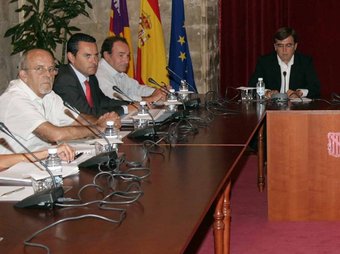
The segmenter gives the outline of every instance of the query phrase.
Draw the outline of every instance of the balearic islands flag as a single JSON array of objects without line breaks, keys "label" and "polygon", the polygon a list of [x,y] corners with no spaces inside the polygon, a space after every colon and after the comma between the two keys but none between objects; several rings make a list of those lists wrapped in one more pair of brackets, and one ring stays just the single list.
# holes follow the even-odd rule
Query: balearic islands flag
[{"label": "balearic islands flag", "polygon": [[128,75],[133,78],[134,76],[134,66],[133,53],[131,39],[131,34],[129,24],[128,12],[127,7],[126,0],[112,0],[111,5],[110,25],[110,29],[109,34],[111,36],[115,35],[116,36],[120,36],[126,38],[127,41],[129,45],[130,53],[130,57],[129,68],[127,72]]},{"label": "balearic islands flag", "polygon": [[186,80],[189,85],[189,90],[193,91],[197,91],[195,83],[192,64],[187,37],[186,35],[184,7],[183,0],[172,0],[172,11],[171,34],[169,56],[169,68],[178,76],[176,76],[170,72],[169,75],[172,88],[178,91],[181,79]]},{"label": "balearic islands flag", "polygon": [[136,73],[136,77],[140,84],[144,84],[153,85],[147,80],[152,77],[157,83],[169,85],[169,81],[166,68],[166,58],[162,25],[161,22],[158,0],[141,0],[138,35],[137,69]]}]

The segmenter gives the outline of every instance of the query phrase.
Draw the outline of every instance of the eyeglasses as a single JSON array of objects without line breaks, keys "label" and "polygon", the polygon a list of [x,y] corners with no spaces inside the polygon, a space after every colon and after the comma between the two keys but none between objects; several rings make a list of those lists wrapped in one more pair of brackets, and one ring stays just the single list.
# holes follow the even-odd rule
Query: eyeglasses
[{"label": "eyeglasses", "polygon": [[47,68],[43,66],[39,65],[40,66],[37,66],[33,68],[27,68],[23,70],[32,70],[36,71],[39,75],[43,74],[47,71],[51,74],[55,75],[58,74],[58,68],[54,67],[51,67]]},{"label": "eyeglasses", "polygon": [[283,47],[289,48],[289,49],[294,47],[294,45],[296,44],[292,43],[283,44],[279,43],[274,44],[277,46],[275,47],[281,48],[285,48]]}]

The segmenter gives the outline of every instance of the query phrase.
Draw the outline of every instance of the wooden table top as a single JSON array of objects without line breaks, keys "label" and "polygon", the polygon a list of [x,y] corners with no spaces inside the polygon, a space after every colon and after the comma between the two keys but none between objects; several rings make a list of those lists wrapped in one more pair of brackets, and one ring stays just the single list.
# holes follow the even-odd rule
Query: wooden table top
[{"label": "wooden table top", "polygon": [[[60,224],[46,231],[33,240],[48,245],[52,253],[177,253],[183,253],[203,219],[223,188],[244,147],[196,147],[167,147],[164,155],[150,155],[150,161],[151,175],[141,184],[144,194],[135,204],[119,206],[127,208],[126,217],[120,226],[96,219],[86,219]],[[0,243],[0,253],[44,253],[46,251],[30,247],[24,248],[23,241],[36,231],[60,219],[83,214],[92,213],[110,217],[115,217],[113,212],[100,210],[94,205],[87,208],[56,208],[51,211],[32,209],[15,209],[12,202],[1,202],[1,211],[0,236],[4,238]],[[93,177],[95,170],[81,170],[79,175],[66,179],[64,185],[73,185],[73,189],[64,196],[74,197],[79,186],[89,183]],[[121,151],[126,152],[128,160],[135,160],[141,152],[141,146],[122,147]]]}]

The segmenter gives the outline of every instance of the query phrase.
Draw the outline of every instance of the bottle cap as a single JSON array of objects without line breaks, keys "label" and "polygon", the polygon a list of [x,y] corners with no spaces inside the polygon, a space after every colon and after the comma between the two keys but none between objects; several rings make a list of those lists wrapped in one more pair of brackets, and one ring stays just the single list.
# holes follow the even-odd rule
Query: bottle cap
[{"label": "bottle cap", "polygon": [[259,76],[258,81],[263,81],[263,79],[264,78],[260,77]]},{"label": "bottle cap", "polygon": [[140,105],[143,106],[145,106],[147,104],[146,101],[140,101]]},{"label": "bottle cap", "polygon": [[174,93],[175,91],[175,89],[170,89],[169,91],[170,93]]},{"label": "bottle cap", "polygon": [[107,120],[106,125],[111,126],[115,125],[114,124],[114,122],[112,121],[108,121]]},{"label": "bottle cap", "polygon": [[57,152],[57,148],[49,148],[48,151],[49,154],[56,154]]}]

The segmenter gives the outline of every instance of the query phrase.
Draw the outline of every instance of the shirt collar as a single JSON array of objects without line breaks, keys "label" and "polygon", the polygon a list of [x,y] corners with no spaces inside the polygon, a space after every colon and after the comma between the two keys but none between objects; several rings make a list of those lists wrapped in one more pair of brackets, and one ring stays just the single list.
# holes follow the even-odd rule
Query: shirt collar
[{"label": "shirt collar", "polygon": [[89,78],[84,75],[80,72],[71,64],[70,65],[74,71],[77,77],[81,84],[85,83],[83,82],[87,80],[88,82]]},{"label": "shirt collar", "polygon": [[289,62],[287,63],[289,64],[285,64],[277,54],[278,64],[281,66],[289,67],[292,66],[294,63],[294,56],[296,55],[293,55]]}]

